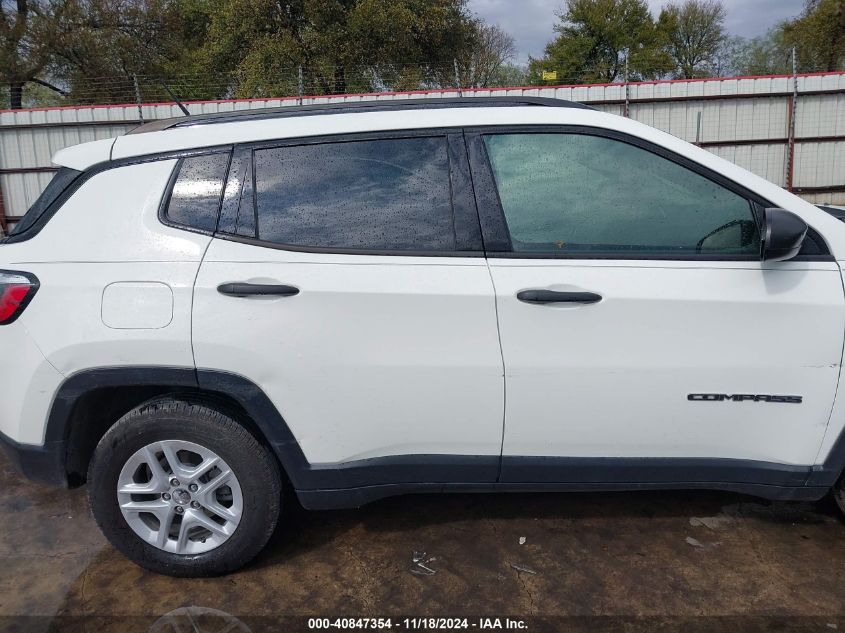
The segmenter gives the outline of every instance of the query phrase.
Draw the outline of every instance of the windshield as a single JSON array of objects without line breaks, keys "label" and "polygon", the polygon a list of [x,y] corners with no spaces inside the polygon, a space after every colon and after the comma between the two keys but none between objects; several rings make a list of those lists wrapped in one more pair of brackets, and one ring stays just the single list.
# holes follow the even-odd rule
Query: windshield
[{"label": "windshield", "polygon": [[68,187],[82,172],[67,167],[63,167],[59,169],[45,189],[10,233],[10,236],[17,235],[26,231],[33,226],[50,206]]}]

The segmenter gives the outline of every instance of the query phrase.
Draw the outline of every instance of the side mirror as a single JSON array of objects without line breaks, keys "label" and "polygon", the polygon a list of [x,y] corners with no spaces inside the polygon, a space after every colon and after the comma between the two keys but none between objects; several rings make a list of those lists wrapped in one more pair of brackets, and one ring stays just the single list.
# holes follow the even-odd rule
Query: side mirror
[{"label": "side mirror", "polygon": [[791,212],[778,208],[766,208],[761,248],[761,257],[763,261],[781,261],[790,259],[796,256],[801,249],[808,227],[802,218]]}]

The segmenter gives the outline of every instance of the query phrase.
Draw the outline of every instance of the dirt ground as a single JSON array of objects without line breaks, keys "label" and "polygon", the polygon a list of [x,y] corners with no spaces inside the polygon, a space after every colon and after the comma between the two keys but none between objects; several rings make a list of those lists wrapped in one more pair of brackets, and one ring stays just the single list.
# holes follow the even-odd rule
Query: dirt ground
[{"label": "dirt ground", "polygon": [[465,616],[467,630],[680,631],[845,631],[845,528],[832,503],[775,503],[727,493],[693,492],[586,494],[411,496],[386,500],[357,510],[309,513],[288,502],[283,523],[265,551],[244,570],[226,577],[200,580],[168,578],[145,572],[119,555],[102,537],[89,513],[85,489],[66,491],[37,486],[19,477],[1,458],[0,521],[6,532],[0,543],[0,629],[16,631],[315,631],[307,616],[392,618],[390,630],[431,630],[431,622],[405,622],[404,617],[452,617],[460,630]]}]

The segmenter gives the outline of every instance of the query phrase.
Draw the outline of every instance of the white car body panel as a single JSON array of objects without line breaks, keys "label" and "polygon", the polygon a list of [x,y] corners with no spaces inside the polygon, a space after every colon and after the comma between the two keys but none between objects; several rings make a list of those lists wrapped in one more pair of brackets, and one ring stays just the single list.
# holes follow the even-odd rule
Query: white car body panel
[{"label": "white car body panel", "polygon": [[22,444],[41,444],[53,397],[64,379],[63,375],[48,362],[27,330],[21,319],[0,328],[0,347],[3,351],[4,362],[0,364],[0,377],[2,381],[4,397],[0,398],[0,431],[8,437]]},{"label": "white car body panel", "polygon": [[[210,237],[165,226],[157,218],[162,194],[176,162],[171,160],[119,167],[95,175],[77,191],[34,239],[0,246],[0,269],[24,270],[36,275],[41,283],[35,300],[19,321],[0,328],[0,338],[13,328],[27,328],[52,370],[42,369],[42,376],[66,377],[90,368],[130,366],[163,366],[192,367],[194,363],[191,345],[191,310],[194,280]],[[156,284],[172,293],[172,318],[163,326],[160,318],[148,329],[136,320],[128,324],[126,312],[133,306],[108,304],[106,310],[123,314],[123,323],[134,326],[130,329],[109,327],[103,320],[103,296],[114,283]],[[43,392],[39,416],[30,415],[10,437],[21,443],[41,443],[45,429],[46,415],[55,392],[55,383],[52,390]],[[34,402],[30,389],[3,389],[9,410],[22,410],[24,399]],[[21,368],[15,364],[0,368],[0,381],[19,381]],[[23,419],[16,416],[9,418],[13,423]],[[145,300],[136,296],[133,301]]]},{"label": "white car body panel", "polygon": [[[492,286],[484,259],[451,257],[388,257],[291,252],[214,239],[208,250],[195,286],[194,349],[199,369],[219,369],[242,375],[262,387],[286,421],[311,464],[327,464],[391,455],[425,454],[496,455],[500,454],[504,391]],[[301,294],[291,297],[234,298],[222,295],[216,289],[221,283],[240,282],[295,285]]]},{"label": "white car body panel", "polygon": [[[839,376],[845,318],[842,284],[837,263],[676,262],[644,261],[490,259],[490,266],[496,290],[501,341],[506,370],[507,406],[503,455],[528,456],[730,458],[793,464],[813,464],[828,421]],[[598,303],[586,305],[531,305],[518,301],[516,293],[527,288],[596,292],[604,298]],[[689,393],[802,395],[803,404],[752,402],[697,402],[686,399]]]},{"label": "white car body panel", "polygon": [[182,261],[199,262],[210,240],[208,236],[164,225],[158,218],[158,211],[164,190],[176,164],[176,160],[164,160],[117,167],[98,173],[85,182],[44,227],[35,239],[2,245],[0,260],[18,264],[33,262],[44,263],[91,262],[169,262]]},{"label": "white car body panel", "polygon": [[105,162],[111,159],[112,148],[115,142],[116,138],[106,138],[77,145],[61,149],[54,154],[52,161],[54,164],[82,171],[93,165]]}]

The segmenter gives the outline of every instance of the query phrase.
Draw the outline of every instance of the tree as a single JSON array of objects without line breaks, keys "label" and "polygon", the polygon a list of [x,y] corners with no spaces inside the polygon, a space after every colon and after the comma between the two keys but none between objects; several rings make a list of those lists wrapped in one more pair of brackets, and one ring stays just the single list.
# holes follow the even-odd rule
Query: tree
[{"label": "tree", "polygon": [[[77,102],[130,102],[135,100],[134,78],[139,77],[147,97],[155,96],[166,98],[166,92],[155,78],[180,75],[197,67],[191,60],[205,39],[208,17],[203,0],[61,0],[55,11],[54,37],[51,44],[52,56],[49,72],[62,80],[70,97]],[[196,94],[191,97],[209,96],[204,94]],[[214,75],[206,73],[208,80]]]},{"label": "tree", "polygon": [[711,61],[711,67],[712,75],[716,77],[723,77],[734,76],[739,74],[736,70],[738,61],[748,42],[745,38],[738,36],[727,36],[722,40]]},{"label": "tree", "polygon": [[841,0],[809,0],[800,16],[782,23],[764,36],[748,40],[739,39],[739,44],[733,46],[728,64],[733,75],[753,75],[786,74],[792,72],[791,49],[796,48],[798,72],[831,71],[845,68],[845,3]]},{"label": "tree", "polygon": [[[100,102],[133,101],[135,97],[133,76],[163,77],[190,69],[192,56],[205,38],[207,15],[203,5],[214,0],[0,0],[2,4],[2,20],[0,24],[0,82],[10,85],[10,106],[16,108],[21,107],[25,90],[40,103],[56,100],[45,97],[44,86],[55,94],[69,97],[75,102]],[[146,86],[147,96],[166,97],[166,92],[157,82]]]},{"label": "tree", "polygon": [[791,72],[788,60],[788,52],[784,50],[778,40],[778,34],[775,29],[764,35],[748,40],[740,37],[728,38],[717,56],[717,63],[723,70],[718,72],[719,76],[747,76],[780,74]]},{"label": "tree", "polygon": [[0,0],[0,83],[8,84],[10,108],[17,109],[22,107],[23,89],[28,82],[36,82],[55,90],[52,85],[38,78],[50,60],[49,4],[36,0]]},{"label": "tree", "polygon": [[777,37],[782,49],[796,48],[799,70],[804,72],[819,71],[832,71],[842,69],[845,64],[845,0],[807,0],[802,14],[796,19],[783,23],[778,28]]},{"label": "tree", "polygon": [[428,83],[453,85],[454,81],[453,59],[464,57],[477,36],[476,23],[466,9],[466,0],[232,0],[213,9],[207,43],[203,51],[206,67],[231,70],[236,78],[235,94],[246,96],[261,96],[297,93],[297,68],[302,67],[306,93],[324,94],[390,88],[406,88]]},{"label": "tree", "polygon": [[68,96],[75,102],[134,102],[136,77],[144,99],[169,99],[162,80],[182,99],[292,95],[299,91],[299,68],[305,93],[322,94],[455,85],[454,60],[458,60],[462,82],[482,86],[502,81],[514,52],[513,39],[498,27],[483,24],[468,12],[464,0],[213,0],[0,0],[3,12],[0,27],[0,81],[11,85],[13,107],[21,107],[24,86],[38,82]]},{"label": "tree", "polygon": [[692,78],[710,75],[714,64],[726,37],[724,28],[725,10],[720,0],[687,0],[681,4],[669,4],[662,10],[658,20],[658,27],[666,39],[667,50],[674,63],[676,78]]},{"label": "tree", "polygon": [[496,73],[495,78],[491,81],[490,86],[508,87],[517,86],[524,86],[529,84],[529,77],[528,68],[523,65],[511,63],[507,63],[502,65]]},{"label": "tree", "polygon": [[461,56],[457,58],[462,86],[468,86],[482,88],[500,85],[510,71],[506,64],[517,54],[514,39],[497,25],[489,25],[476,21],[473,35],[470,44]]},{"label": "tree", "polygon": [[566,10],[559,15],[561,22],[554,27],[559,36],[547,45],[544,58],[531,60],[529,66],[531,80],[538,83],[543,70],[556,71],[558,80],[573,83],[613,82],[623,76],[626,54],[628,61],[629,77],[633,79],[656,78],[671,69],[671,60],[661,45],[661,37],[644,0],[567,0]]}]

